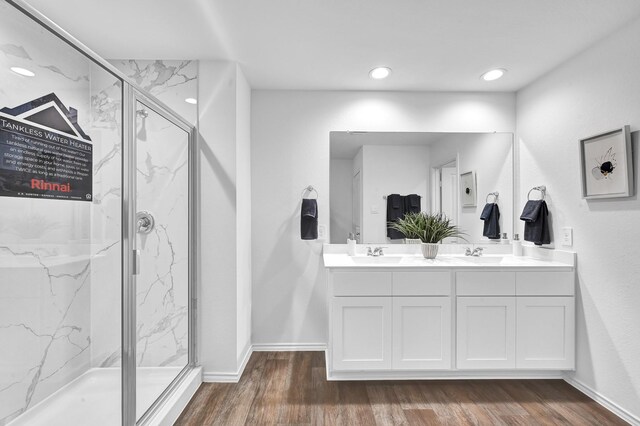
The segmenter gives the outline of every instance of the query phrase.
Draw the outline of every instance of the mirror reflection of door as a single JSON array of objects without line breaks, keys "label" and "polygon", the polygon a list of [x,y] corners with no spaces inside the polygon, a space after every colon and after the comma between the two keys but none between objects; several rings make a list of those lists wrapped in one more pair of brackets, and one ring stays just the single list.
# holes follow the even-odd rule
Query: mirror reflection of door
[{"label": "mirror reflection of door", "polygon": [[362,243],[361,234],[361,210],[360,206],[361,194],[361,175],[359,170],[353,177],[352,184],[352,195],[353,199],[352,206],[352,231],[356,238],[357,243]]},{"label": "mirror reflection of door", "polygon": [[456,162],[454,161],[445,165],[440,168],[440,183],[439,187],[440,191],[440,211],[438,212],[445,215],[455,223],[457,220],[457,190],[458,186],[457,181],[457,171]]},{"label": "mirror reflection of door", "polygon": [[[436,170],[436,176],[438,180],[437,189],[436,212],[443,214],[450,219],[453,224],[457,224],[458,220],[457,216],[458,206],[458,183],[457,164],[455,160],[442,166]],[[457,239],[448,238],[443,241],[445,243],[455,242]]]}]

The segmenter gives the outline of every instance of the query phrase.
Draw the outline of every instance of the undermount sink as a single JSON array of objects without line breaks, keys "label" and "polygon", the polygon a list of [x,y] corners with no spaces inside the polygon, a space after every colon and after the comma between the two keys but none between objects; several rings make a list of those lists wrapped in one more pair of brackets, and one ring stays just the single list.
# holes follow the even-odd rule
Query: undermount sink
[{"label": "undermount sink", "polygon": [[500,265],[504,259],[504,256],[482,256],[478,257],[470,256],[466,256],[464,257],[460,257],[460,260],[471,263],[478,264],[493,264]]},{"label": "undermount sink", "polygon": [[370,256],[355,256],[350,259],[356,264],[366,265],[373,264],[398,264],[402,262],[403,258],[402,256],[376,256],[378,257]]}]

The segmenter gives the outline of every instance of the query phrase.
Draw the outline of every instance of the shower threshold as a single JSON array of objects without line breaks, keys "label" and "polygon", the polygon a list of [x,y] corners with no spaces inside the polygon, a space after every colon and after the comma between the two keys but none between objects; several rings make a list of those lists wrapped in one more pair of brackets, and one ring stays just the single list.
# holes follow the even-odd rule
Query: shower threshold
[{"label": "shower threshold", "polygon": [[[89,370],[53,394],[48,397],[8,424],[8,426],[76,426],[90,425],[95,426],[112,426],[121,424],[121,370],[117,368],[95,368]],[[137,418],[141,417],[144,413],[180,372],[182,367],[143,367],[137,369]],[[172,425],[202,382],[201,367],[191,370],[150,420],[144,424],[157,426]]]}]

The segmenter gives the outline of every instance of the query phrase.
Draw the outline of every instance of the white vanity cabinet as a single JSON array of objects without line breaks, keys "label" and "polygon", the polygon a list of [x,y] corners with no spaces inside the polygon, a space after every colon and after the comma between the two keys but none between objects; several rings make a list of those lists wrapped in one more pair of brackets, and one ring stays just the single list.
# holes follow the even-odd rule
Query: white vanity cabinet
[{"label": "white vanity cabinet", "polygon": [[456,273],[457,317],[457,357],[456,364],[458,369],[513,369],[516,365],[516,303],[515,299],[516,289],[516,273],[512,271],[464,271]]},{"label": "white vanity cabinet", "polygon": [[347,271],[331,273],[330,278],[330,306],[331,314],[330,347],[331,369],[338,371],[451,369],[451,273],[447,271],[429,272],[391,272]]},{"label": "white vanity cabinet", "polygon": [[571,370],[575,368],[575,299],[571,296],[563,297],[517,297],[517,326],[516,367],[520,369],[550,369]]},{"label": "white vanity cabinet", "polygon": [[465,271],[456,273],[457,307],[457,368],[469,370],[495,369],[558,370],[569,370],[574,368],[575,351],[574,273],[569,271],[557,272],[540,271],[500,272]]},{"label": "white vanity cabinet", "polygon": [[393,297],[392,360],[392,369],[405,370],[451,369],[451,297]]},{"label": "white vanity cabinet", "polygon": [[457,297],[457,369],[512,369],[516,367],[516,307],[515,298],[511,297]]},{"label": "white vanity cabinet", "polygon": [[[329,338],[327,352],[327,374],[329,379],[405,379],[467,377],[518,376],[519,371],[526,376],[559,377],[561,371],[575,369],[575,264],[514,259],[506,266],[486,266],[479,262],[443,258],[438,266],[403,266],[401,261],[388,260],[384,267],[356,266],[329,268],[328,280],[329,318]],[[350,261],[338,258],[335,262],[341,265]],[[410,259],[402,262],[413,264],[421,261]]]},{"label": "white vanity cabinet", "polygon": [[392,348],[392,302],[390,297],[334,297],[331,306],[333,321],[333,368],[337,370],[386,370],[391,368],[392,364],[391,352]]}]

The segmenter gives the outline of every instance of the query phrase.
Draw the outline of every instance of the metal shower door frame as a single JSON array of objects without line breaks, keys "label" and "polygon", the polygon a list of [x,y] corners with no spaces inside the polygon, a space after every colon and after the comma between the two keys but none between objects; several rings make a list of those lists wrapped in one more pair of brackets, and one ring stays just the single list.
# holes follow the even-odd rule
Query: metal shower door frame
[{"label": "metal shower door frame", "polygon": [[[197,231],[197,133],[195,127],[174,112],[162,103],[125,81],[124,88],[123,126],[126,131],[124,135],[123,164],[123,255],[122,332],[122,385],[123,389],[122,408],[123,425],[144,425],[151,419],[166,400],[172,395],[188,373],[197,365],[196,327],[197,323]],[[136,423],[136,347],[137,343],[136,328],[136,271],[143,265],[136,265],[136,193],[137,169],[136,150],[137,146],[136,129],[136,113],[138,103],[156,113],[188,134],[188,234],[189,238],[188,263],[188,363]]]}]

